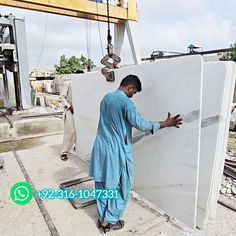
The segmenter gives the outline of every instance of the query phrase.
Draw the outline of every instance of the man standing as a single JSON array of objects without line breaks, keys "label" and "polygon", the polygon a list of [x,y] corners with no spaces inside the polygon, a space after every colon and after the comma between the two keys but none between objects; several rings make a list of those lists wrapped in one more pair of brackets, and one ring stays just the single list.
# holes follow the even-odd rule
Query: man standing
[{"label": "man standing", "polygon": [[70,81],[68,81],[63,83],[63,87],[62,88],[60,98],[61,96],[61,101],[64,106],[65,109],[64,114],[64,132],[63,143],[61,153],[61,160],[65,161],[68,160],[68,153],[75,142],[76,140],[76,135],[75,131],[74,118],[73,116],[74,112],[72,104],[72,94]]},{"label": "man standing", "polygon": [[179,115],[171,118],[168,112],[168,117],[165,121],[157,122],[144,120],[136,110],[134,104],[130,99],[133,95],[142,90],[140,81],[138,77],[134,75],[127,75],[121,82],[119,89],[114,92],[106,94],[100,104],[100,115],[96,138],[93,148],[90,166],[90,176],[94,177],[96,189],[107,189],[118,190],[120,194],[120,199],[97,199],[98,221],[98,226],[102,228],[104,232],[108,232],[110,230],[117,230],[124,227],[124,221],[120,219],[123,214],[128,201],[133,181],[133,170],[132,147],[132,127],[142,131],[148,131],[152,133],[161,128],[174,126],[178,128],[182,123]]}]

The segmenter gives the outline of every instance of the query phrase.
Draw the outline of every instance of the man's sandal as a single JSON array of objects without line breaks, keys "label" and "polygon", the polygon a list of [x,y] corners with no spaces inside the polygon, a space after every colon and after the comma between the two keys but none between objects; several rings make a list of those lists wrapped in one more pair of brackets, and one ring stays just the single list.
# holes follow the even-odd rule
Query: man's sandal
[{"label": "man's sandal", "polygon": [[115,223],[117,224],[111,224],[111,229],[114,230],[118,230],[123,228],[125,224],[126,223],[122,220],[119,220]]},{"label": "man's sandal", "polygon": [[68,158],[67,153],[62,153],[61,156],[61,160],[65,161],[69,159]]},{"label": "man's sandal", "polygon": [[123,228],[125,224],[126,223],[122,220],[119,220],[115,223],[117,224],[113,224],[109,223],[106,225],[104,227],[98,219],[98,228],[102,228],[103,232],[106,233],[112,230],[119,230]]}]

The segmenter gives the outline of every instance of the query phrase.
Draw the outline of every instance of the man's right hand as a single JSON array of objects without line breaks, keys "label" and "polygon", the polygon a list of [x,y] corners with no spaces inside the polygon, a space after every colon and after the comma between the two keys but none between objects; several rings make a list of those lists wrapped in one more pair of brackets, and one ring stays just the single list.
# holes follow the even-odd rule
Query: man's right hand
[{"label": "man's right hand", "polygon": [[172,118],[170,112],[168,112],[168,116],[166,120],[165,121],[161,121],[160,124],[160,128],[170,127],[175,126],[173,127],[179,128],[179,127],[182,123],[182,118],[180,118],[180,114],[177,115],[173,117]]}]

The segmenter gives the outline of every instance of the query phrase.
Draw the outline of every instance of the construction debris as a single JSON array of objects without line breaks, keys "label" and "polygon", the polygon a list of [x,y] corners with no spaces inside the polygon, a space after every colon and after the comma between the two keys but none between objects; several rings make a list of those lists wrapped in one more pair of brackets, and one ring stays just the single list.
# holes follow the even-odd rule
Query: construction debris
[{"label": "construction debris", "polygon": [[235,201],[236,201],[236,180],[230,177],[223,176],[223,180],[221,184],[221,188],[220,193]]},{"label": "construction debris", "polygon": [[235,176],[236,170],[236,132],[229,132],[229,136],[228,140],[226,157],[224,169],[224,175],[222,179],[220,193],[226,196],[234,201],[236,201],[236,174]]}]

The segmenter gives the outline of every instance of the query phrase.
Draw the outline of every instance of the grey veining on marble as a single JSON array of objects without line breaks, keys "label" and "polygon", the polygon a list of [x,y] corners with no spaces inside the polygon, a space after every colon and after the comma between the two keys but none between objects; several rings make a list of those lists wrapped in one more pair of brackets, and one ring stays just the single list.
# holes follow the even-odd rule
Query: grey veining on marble
[{"label": "grey veining on marble", "polygon": [[183,120],[183,122],[190,123],[194,121],[199,119],[200,110],[198,109],[199,110],[195,110],[188,113],[184,115],[181,115],[181,116]]},{"label": "grey veining on marble", "polygon": [[184,123],[180,129],[174,128],[163,129],[158,131],[153,135],[149,135],[145,133],[134,130],[133,134],[135,142],[133,152],[135,167],[135,181],[134,190],[150,200],[169,214],[186,224],[194,228],[196,224],[197,196],[198,174],[200,146],[201,89],[202,77],[202,57],[195,55],[190,57],[186,57],[157,61],[159,62],[148,63],[137,66],[124,67],[116,70],[116,81],[113,83],[106,82],[103,76],[98,72],[81,75],[77,78],[72,79],[72,85],[73,101],[75,113],[75,122],[77,133],[77,155],[86,160],[91,153],[93,143],[95,138],[99,115],[99,105],[101,100],[106,93],[117,89],[122,78],[129,74],[135,74],[139,76],[142,82],[143,90],[140,94],[135,95],[133,99],[138,110],[145,119],[150,120],[166,120],[168,111],[174,115],[180,113],[184,118]]},{"label": "grey veining on marble", "polygon": [[208,117],[204,119],[202,119],[201,124],[201,128],[205,128],[205,127],[213,125],[220,122],[220,116],[218,115],[214,116]]}]

